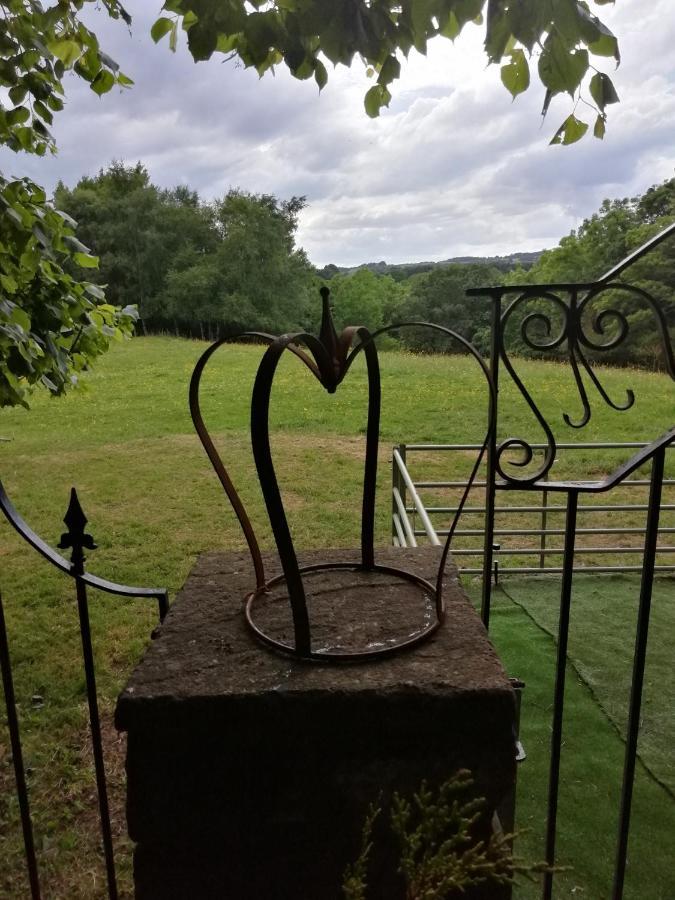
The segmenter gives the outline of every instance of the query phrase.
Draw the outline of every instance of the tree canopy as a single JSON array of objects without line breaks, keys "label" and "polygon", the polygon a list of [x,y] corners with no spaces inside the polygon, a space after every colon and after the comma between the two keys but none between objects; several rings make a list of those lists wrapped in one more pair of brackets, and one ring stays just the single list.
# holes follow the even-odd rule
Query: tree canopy
[{"label": "tree canopy", "polygon": [[[313,79],[320,89],[328,82],[327,64],[348,65],[360,58],[372,83],[364,97],[366,113],[374,118],[391,99],[391,90],[411,49],[425,54],[430,39],[455,39],[470,22],[484,22],[486,60],[500,65],[503,84],[514,97],[528,88],[533,67],[544,89],[543,113],[555,95],[569,93],[575,105],[552,139],[565,145],[582,138],[589,126],[574,114],[580,99],[596,110],[594,135],[604,136],[607,107],[619,99],[608,75],[593,64],[603,58],[619,60],[618,40],[582,0],[285,0],[166,0],[151,33],[156,41],[167,35],[173,50],[181,27],[187,34],[188,46],[195,60],[205,60],[218,51],[264,74],[283,64],[297,79]],[[91,281],[98,260],[75,235],[76,221],[48,202],[44,190],[30,180],[0,177],[0,393],[0,405],[26,404],[29,391],[37,384],[61,394],[113,339],[131,333],[135,315],[133,307],[119,309],[107,302],[102,286]],[[118,0],[59,0],[45,7],[37,0],[4,0],[0,32],[0,145],[41,156],[56,149],[50,127],[64,105],[64,76],[71,71],[99,95],[133,83],[100,46],[97,36],[83,21],[82,12],[92,6],[129,25],[131,18]],[[220,283],[214,256],[207,265],[195,258],[179,266],[167,284],[167,302],[174,304],[191,277],[204,295]],[[180,243],[150,253],[148,270],[139,262],[119,298],[139,300],[147,307],[146,281],[166,251],[173,260],[182,260]],[[141,186],[134,198],[133,219],[140,224],[149,213],[150,193]],[[173,204],[175,217],[202,228],[191,215],[189,198],[176,195],[166,203]],[[297,211],[277,207],[275,215],[290,222]],[[92,230],[96,240],[111,224],[100,221]],[[259,292],[250,302],[259,313],[265,292]],[[227,297],[238,296],[236,286],[229,285]],[[84,185],[78,203],[87,208]],[[247,261],[253,275],[255,251]],[[247,202],[243,195],[227,207]],[[157,231],[157,245],[168,236]]]},{"label": "tree canopy", "polygon": [[[507,275],[506,282],[513,284],[538,284],[589,281],[597,279],[649,239],[675,221],[675,177],[651,187],[641,196],[603,201],[598,212],[582,222],[580,227],[561,239],[558,247],[543,253],[539,260],[527,271],[517,269]],[[631,363],[658,367],[664,364],[663,349],[653,314],[648,305],[635,296],[619,291],[607,291],[601,295],[594,308],[597,312],[604,308],[619,310],[625,314],[629,328],[627,338],[614,351],[600,354],[606,362]],[[622,281],[649,293],[661,304],[668,327],[675,328],[675,242],[671,239],[664,242],[626,270],[621,277]],[[543,310],[551,306],[542,300]],[[523,344],[520,350],[530,353]]]},{"label": "tree canopy", "polygon": [[[363,96],[367,115],[375,117],[390,103],[393,83],[400,77],[402,62],[413,49],[425,55],[429,42],[437,37],[454,41],[469,23],[484,24],[486,61],[501,66],[501,81],[514,98],[529,88],[532,68],[544,88],[543,111],[545,115],[554,96],[567,93],[574,101],[573,109],[554,134],[552,143],[569,144],[581,139],[588,130],[588,124],[575,115],[580,98],[595,111],[594,136],[604,137],[607,107],[619,99],[609,75],[595,68],[602,57],[620,61],[617,39],[584,0],[226,0],[165,0],[163,8],[168,14],[156,19],[151,32],[155,42],[167,36],[172,50],[177,48],[179,28],[187,32],[188,47],[195,61],[208,59],[218,52],[256,69],[260,76],[282,64],[299,80],[313,79],[321,90],[328,82],[328,64],[349,66],[359,57],[373,83]],[[594,0],[599,7],[614,0]]]},{"label": "tree canopy", "polygon": [[[0,406],[24,404],[32,387],[41,386],[58,395],[77,382],[79,373],[116,338],[131,333],[136,313],[131,308],[120,310],[105,302],[104,290],[84,278],[98,263],[75,234],[76,222],[49,203],[44,190],[29,179],[9,179],[0,175],[0,398]],[[49,127],[63,106],[63,76],[71,69],[100,95],[116,84],[126,86],[132,83],[100,48],[95,34],[83,24],[78,14],[83,4],[81,0],[44,7],[36,0],[5,0],[0,27],[0,84],[4,89],[0,107],[0,143],[14,150],[43,155],[56,149]],[[117,0],[103,0],[103,6],[112,17],[131,21]]]},{"label": "tree canopy", "polygon": [[280,330],[303,327],[319,308],[308,296],[315,275],[303,251],[295,247],[296,218],[306,202],[300,196],[282,201],[271,195],[256,195],[234,189],[211,203],[202,202],[196,192],[182,185],[166,191],[152,184],[143,164],[132,166],[114,163],[94,177],[83,177],[72,190],[60,183],[54,196],[59,208],[78,220],[80,236],[95,248],[101,262],[95,279],[106,286],[108,300],[120,306],[137,303],[144,328],[154,330],[169,328],[202,337],[215,333],[231,334],[246,327]]}]

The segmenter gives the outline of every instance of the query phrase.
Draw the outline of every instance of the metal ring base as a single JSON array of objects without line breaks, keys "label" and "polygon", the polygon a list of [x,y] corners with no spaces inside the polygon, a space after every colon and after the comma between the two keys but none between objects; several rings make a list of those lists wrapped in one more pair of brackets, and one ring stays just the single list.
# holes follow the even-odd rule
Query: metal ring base
[{"label": "metal ring base", "polygon": [[308,654],[299,652],[295,646],[276,639],[267,634],[254,620],[254,609],[257,601],[275,587],[285,582],[285,575],[281,574],[247,596],[244,611],[247,624],[257,639],[267,646],[285,655],[311,662],[336,663],[357,663],[386,658],[415,647],[427,640],[438,630],[445,618],[445,607],[442,598],[438,598],[435,587],[425,579],[405,570],[376,564],[369,568],[355,562],[337,562],[335,563],[321,563],[300,567],[299,571],[301,575],[330,570],[350,570],[369,574],[376,573],[395,577],[417,586],[431,600],[435,613],[435,620],[415,633],[399,640],[390,640],[387,645],[369,649],[311,650]]}]

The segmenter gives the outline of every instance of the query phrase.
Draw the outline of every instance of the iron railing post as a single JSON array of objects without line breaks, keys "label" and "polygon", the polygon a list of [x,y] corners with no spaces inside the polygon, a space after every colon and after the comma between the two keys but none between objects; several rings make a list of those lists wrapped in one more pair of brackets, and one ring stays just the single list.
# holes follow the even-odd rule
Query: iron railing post
[{"label": "iron railing post", "polygon": [[110,900],[117,900],[118,896],[115,871],[114,854],[103,752],[95,673],[95,668],[89,616],[86,584],[84,580],[85,549],[97,549],[91,534],[85,533],[87,518],[79,502],[75,488],[71,488],[70,505],[63,520],[69,530],[62,535],[58,547],[71,550],[71,575],[75,581],[78,612],[88,706],[91,738],[100,815],[100,821],[109,896]]},{"label": "iron railing post", "polygon": [[612,898],[616,900],[622,900],[628,847],[632,799],[640,722],[640,716],[655,564],[659,525],[661,496],[665,462],[665,448],[661,448],[653,458],[648,512],[647,517],[642,574],[628,721],[619,824],[619,831]]},{"label": "iron railing post", "polygon": [[14,690],[7,632],[2,599],[0,595],[0,673],[2,677],[11,750],[23,833],[24,847],[32,900],[40,900],[41,895],[28,793]]},{"label": "iron railing post", "polygon": [[482,584],[481,617],[485,628],[489,630],[492,584],[496,478],[499,376],[499,362],[501,343],[501,292],[496,292],[489,295],[492,303],[491,336],[489,370],[495,392],[490,395],[488,417],[491,428],[487,444],[486,459],[485,514],[485,527]]},{"label": "iron railing post", "polygon": [[[578,492],[571,489],[568,494],[561,592],[553,718],[552,724],[551,753],[548,795],[548,806],[545,859],[548,866],[553,867],[555,863],[555,852],[561,751],[566,668],[572,585],[573,578]],[[552,900],[553,872],[551,868],[544,874],[542,900]]]},{"label": "iron railing post", "polygon": [[76,577],[76,591],[85,675],[93,755],[99,804],[100,820],[109,896],[110,900],[117,900],[117,892],[112,834],[102,743],[102,738],[98,705],[93,652],[88,607],[86,586],[80,578]]}]

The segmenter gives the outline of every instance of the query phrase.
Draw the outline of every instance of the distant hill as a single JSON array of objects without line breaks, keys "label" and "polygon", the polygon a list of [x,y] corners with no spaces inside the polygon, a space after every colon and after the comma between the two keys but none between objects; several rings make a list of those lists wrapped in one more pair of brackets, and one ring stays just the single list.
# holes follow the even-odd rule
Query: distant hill
[{"label": "distant hill", "polygon": [[435,262],[428,261],[397,264],[389,264],[384,261],[366,263],[353,267],[341,267],[330,264],[318,270],[318,274],[328,280],[336,275],[352,274],[361,269],[367,269],[378,275],[389,275],[397,281],[402,281],[414,275],[430,271],[435,268],[455,264],[480,264],[493,266],[503,271],[509,271],[519,265],[526,269],[530,268],[539,258],[544,251],[514,253],[504,256],[491,256],[487,257],[471,256],[463,256],[450,258],[446,260]]}]

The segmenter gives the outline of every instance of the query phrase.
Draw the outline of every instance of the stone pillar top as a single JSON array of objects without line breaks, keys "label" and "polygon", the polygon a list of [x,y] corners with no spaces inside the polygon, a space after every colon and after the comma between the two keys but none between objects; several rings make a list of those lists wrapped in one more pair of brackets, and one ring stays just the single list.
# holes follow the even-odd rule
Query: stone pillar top
[{"label": "stone pillar top", "polygon": [[[177,715],[188,701],[223,712],[242,700],[283,695],[287,702],[306,700],[318,692],[346,702],[375,695],[402,699],[404,695],[443,699],[488,695],[512,702],[512,691],[506,675],[480,621],[459,584],[455,566],[448,564],[444,586],[448,607],[447,621],[427,643],[400,655],[365,663],[326,664],[305,662],[270,651],[257,642],[243,621],[242,604],[252,582],[250,559],[246,553],[211,553],[200,556],[155,638],[118,700],[116,715],[117,729],[128,730],[136,724],[146,728],[152,718],[164,716],[169,708]],[[356,610],[355,619],[368,630],[365,640],[387,640],[388,631],[419,621],[419,611],[406,608],[405,586],[392,580],[390,596],[375,595],[376,609]],[[437,548],[419,548],[411,551],[389,548],[377,551],[377,562],[399,564],[424,577],[433,577],[438,561]],[[340,597],[321,596],[321,584],[315,585],[316,608],[311,611],[315,622],[326,622],[326,634],[338,635],[341,627],[349,629],[348,608],[339,609]],[[358,558],[357,551],[321,551],[321,560],[340,561]],[[279,629],[286,628],[287,602],[278,602]],[[348,598],[347,603],[368,605],[370,597],[361,590],[360,596]],[[305,552],[301,563],[310,565],[315,555]],[[345,571],[345,597],[349,594],[350,571]],[[274,571],[273,557],[265,563]],[[330,593],[336,593],[333,574]],[[271,618],[278,614],[272,602]]]}]

